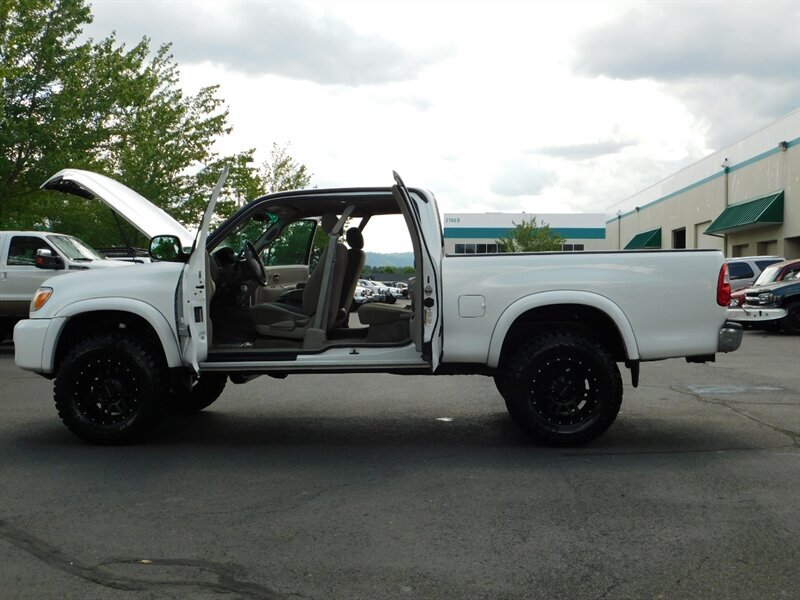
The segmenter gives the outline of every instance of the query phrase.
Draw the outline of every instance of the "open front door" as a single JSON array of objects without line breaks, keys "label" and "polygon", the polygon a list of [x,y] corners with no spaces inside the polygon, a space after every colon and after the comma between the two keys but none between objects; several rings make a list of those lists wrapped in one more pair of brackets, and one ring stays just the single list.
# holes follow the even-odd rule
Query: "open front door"
[{"label": "open front door", "polygon": [[392,172],[396,183],[393,189],[393,194],[400,205],[401,210],[410,230],[414,247],[417,275],[415,296],[417,304],[417,312],[422,318],[423,357],[431,363],[431,367],[435,371],[440,362],[442,351],[442,299],[440,269],[442,256],[441,231],[439,224],[438,211],[432,198],[417,190],[412,194],[405,185],[398,173]]},{"label": "open front door", "polygon": [[181,294],[182,310],[179,308],[179,328],[182,338],[182,353],[184,361],[192,365],[195,371],[199,373],[199,363],[205,360],[208,354],[209,336],[207,286],[211,283],[206,280],[209,272],[208,262],[209,258],[205,248],[208,231],[218,197],[227,176],[228,170],[227,165],[223,170],[213,191],[197,233],[192,252],[183,271],[181,286]]}]

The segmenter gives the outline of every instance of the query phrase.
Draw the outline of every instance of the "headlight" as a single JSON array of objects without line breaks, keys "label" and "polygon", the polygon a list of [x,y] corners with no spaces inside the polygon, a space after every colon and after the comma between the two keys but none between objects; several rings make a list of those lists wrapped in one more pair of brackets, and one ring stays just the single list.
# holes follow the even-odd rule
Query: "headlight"
[{"label": "headlight", "polygon": [[49,287],[39,287],[33,297],[30,304],[30,312],[35,312],[42,308],[49,299],[53,293],[53,289]]},{"label": "headlight", "polygon": [[767,292],[763,293],[758,294],[758,300],[761,302],[768,303],[772,303],[774,300],[774,294],[771,292]]}]

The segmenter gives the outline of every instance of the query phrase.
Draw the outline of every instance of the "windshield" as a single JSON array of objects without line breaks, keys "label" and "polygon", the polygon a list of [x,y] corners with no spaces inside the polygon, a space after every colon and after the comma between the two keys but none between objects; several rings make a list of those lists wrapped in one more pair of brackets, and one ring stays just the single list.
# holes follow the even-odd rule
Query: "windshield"
[{"label": "windshield", "polygon": [[237,252],[241,251],[247,241],[249,241],[259,247],[259,241],[279,220],[277,216],[268,212],[264,211],[255,214],[238,224],[216,247],[216,249],[227,247]]},{"label": "windshield", "polygon": [[774,282],[777,278],[780,271],[780,266],[773,265],[768,267],[763,271],[761,273],[755,281],[753,287],[770,283]]},{"label": "windshield", "polygon": [[104,257],[95,250],[80,240],[71,236],[55,235],[50,235],[46,237],[65,255],[71,260],[80,261],[104,260]]},{"label": "windshield", "polygon": [[275,214],[262,210],[241,223],[216,246],[214,252],[227,247],[235,253],[241,252],[247,242],[252,243],[265,266],[294,265],[309,265],[309,257],[313,268],[314,264],[312,253],[317,227],[317,219],[303,219],[287,223]]}]

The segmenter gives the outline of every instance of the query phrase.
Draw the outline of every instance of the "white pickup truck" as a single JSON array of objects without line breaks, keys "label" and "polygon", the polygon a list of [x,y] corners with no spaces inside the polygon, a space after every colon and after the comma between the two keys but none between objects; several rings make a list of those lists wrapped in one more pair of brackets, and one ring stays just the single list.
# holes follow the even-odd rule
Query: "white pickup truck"
[{"label": "white pickup truck", "polygon": [[0,342],[10,336],[16,322],[28,316],[31,299],[39,286],[46,280],[56,275],[88,270],[127,266],[132,263],[107,259],[78,238],[56,233],[36,231],[0,231]]},{"label": "white pickup truck", "polygon": [[[204,215],[191,252],[184,252],[185,240],[175,234],[153,237],[150,249],[154,262],[131,269],[86,273],[48,280],[32,300],[30,316],[14,328],[16,365],[55,379],[54,394],[59,417],[74,434],[93,443],[125,443],[150,432],[164,409],[195,412],[214,402],[228,380],[239,385],[263,374],[278,377],[301,373],[481,374],[493,377],[515,424],[538,442],[564,445],[585,443],[604,432],[616,418],[623,395],[618,362],[630,368],[633,386],[638,385],[639,363],[682,356],[691,361],[712,361],[716,353],[736,350],[741,342],[741,326],[725,321],[731,286],[719,251],[562,252],[537,254],[445,255],[439,213],[432,193],[406,187],[395,173],[395,186],[383,188],[316,189],[275,193],[254,200],[208,233],[221,180]],[[415,255],[415,279],[410,306],[367,304],[357,310],[358,326],[347,320],[353,290],[364,262],[362,232],[373,223],[386,218],[405,224],[396,235],[408,236]],[[62,190],[78,189],[135,213],[142,197],[103,176],[68,169],[57,175]],[[322,230],[328,245],[319,257],[311,240]]]}]

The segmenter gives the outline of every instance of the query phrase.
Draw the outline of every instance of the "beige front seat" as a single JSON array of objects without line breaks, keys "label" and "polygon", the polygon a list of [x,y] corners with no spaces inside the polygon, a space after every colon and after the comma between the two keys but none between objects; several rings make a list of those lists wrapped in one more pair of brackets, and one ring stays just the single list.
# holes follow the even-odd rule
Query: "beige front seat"
[{"label": "beige front seat", "polygon": [[365,254],[363,250],[364,242],[362,233],[357,227],[351,227],[346,233],[346,240],[350,248],[347,252],[347,264],[344,276],[340,304],[340,312],[342,316],[338,325],[343,326],[347,323],[349,314],[358,280],[365,264]]},{"label": "beige front seat", "polygon": [[[317,265],[303,290],[302,297],[302,304],[298,306],[277,302],[258,304],[252,307],[251,316],[256,330],[260,335],[296,339],[303,339],[307,330],[312,324],[314,316],[317,310],[323,284],[325,267],[329,260],[329,246],[323,252]],[[345,270],[347,265],[347,251],[344,245],[337,243],[331,267],[330,290],[326,330],[334,327],[337,320]],[[329,236],[337,223],[337,217],[332,214],[325,214],[321,220],[321,227]]]}]

